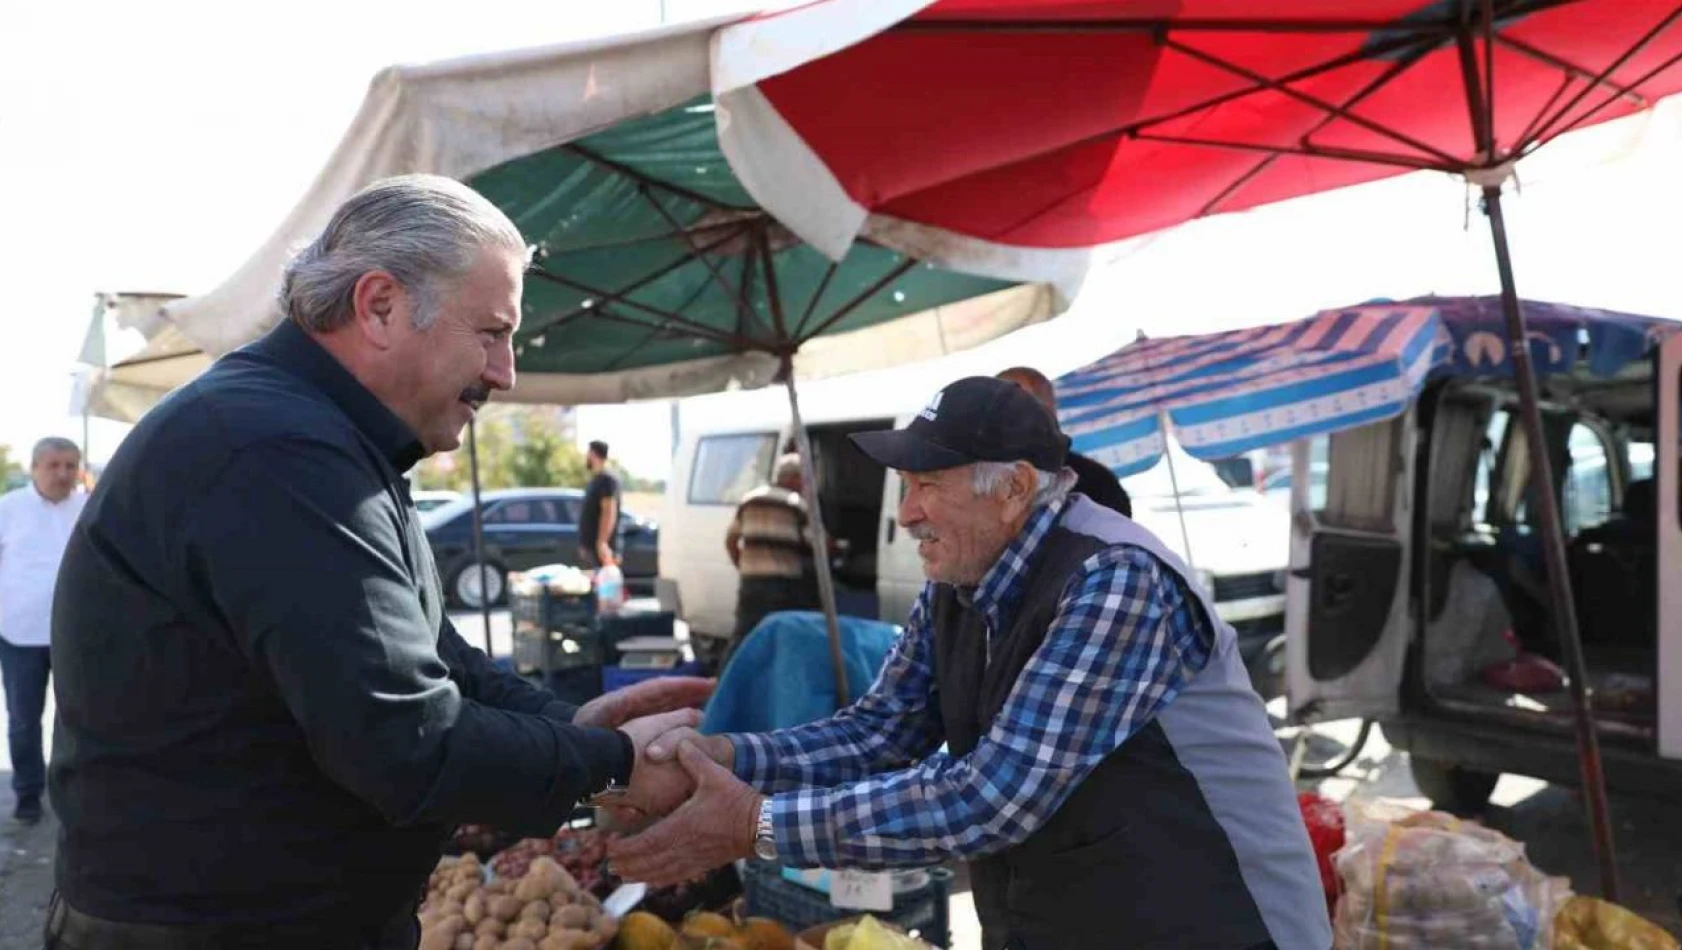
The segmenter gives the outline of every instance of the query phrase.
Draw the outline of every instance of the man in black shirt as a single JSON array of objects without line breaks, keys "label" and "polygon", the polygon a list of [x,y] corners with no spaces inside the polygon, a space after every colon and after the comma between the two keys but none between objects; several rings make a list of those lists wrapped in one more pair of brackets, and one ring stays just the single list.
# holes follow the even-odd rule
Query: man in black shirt
[{"label": "man in black shirt", "polygon": [[585,567],[592,569],[618,564],[618,543],[617,520],[619,511],[620,489],[618,479],[607,469],[608,445],[602,441],[590,441],[585,462],[592,476],[586,488],[582,504],[579,525],[580,554]]},{"label": "man in black shirt", "polygon": [[[1071,450],[1067,453],[1065,464],[1076,473],[1077,481],[1073,490],[1090,498],[1096,503],[1131,518],[1131,500],[1110,469],[1094,460]],[[1033,395],[1056,418],[1057,410],[1053,385],[1044,374],[1032,368],[1019,366],[1000,372],[996,378],[1013,383]]]},{"label": "man in black shirt", "polygon": [[46,946],[74,950],[308,947],[330,950],[410,950],[419,940],[414,905],[450,828],[479,821],[526,834],[550,834],[585,794],[659,772],[633,763],[655,729],[697,719],[693,710],[631,719],[702,699],[710,684],[695,679],[611,695],[576,709],[497,666],[461,639],[444,613],[440,582],[402,473],[427,454],[456,448],[462,428],[492,392],[514,385],[511,337],[518,323],[526,248],[513,223],[475,192],[449,179],[420,176],[380,181],[349,200],[287,269],[279,296],[285,319],[265,338],[226,357],[148,414],[117,451],[71,538],[57,588],[52,648],[59,716],[48,787],[62,824]]}]

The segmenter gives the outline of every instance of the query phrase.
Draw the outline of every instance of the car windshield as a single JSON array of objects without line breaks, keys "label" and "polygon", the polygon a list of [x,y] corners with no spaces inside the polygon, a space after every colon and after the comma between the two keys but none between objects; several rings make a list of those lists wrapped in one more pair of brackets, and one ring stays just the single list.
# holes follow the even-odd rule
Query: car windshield
[{"label": "car windshield", "polygon": [[1192,457],[1176,445],[1170,445],[1173,456],[1173,470],[1171,475],[1168,456],[1161,457],[1151,468],[1123,480],[1123,485],[1130,496],[1139,498],[1174,497],[1176,483],[1181,496],[1210,496],[1230,493],[1232,489],[1220,477],[1213,466]]}]

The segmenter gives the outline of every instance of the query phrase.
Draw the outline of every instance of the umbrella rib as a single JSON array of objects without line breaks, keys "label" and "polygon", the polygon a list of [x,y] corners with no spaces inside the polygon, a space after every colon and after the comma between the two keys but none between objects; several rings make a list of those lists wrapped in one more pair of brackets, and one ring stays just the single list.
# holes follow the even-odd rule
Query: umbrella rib
[{"label": "umbrella rib", "polygon": [[[682,238],[698,261],[704,266],[725,296],[737,302],[740,319],[751,319],[751,311],[744,297],[739,297],[733,292],[719,267],[699,249],[689,232],[659,201],[652,193],[645,182],[638,189],[640,195]],[[734,233],[735,237],[748,238],[751,233],[751,226],[745,225]],[[739,328],[744,335],[748,328],[744,325]]]},{"label": "umbrella rib", "polygon": [[1454,174],[1463,167],[1459,161],[1450,164],[1434,163],[1415,157],[1320,146],[1297,147],[1167,135],[1145,132],[1133,134],[1139,140],[1175,144],[1262,152],[1375,164],[1414,170],[1428,170]]},{"label": "umbrella rib", "polygon": [[903,21],[890,29],[894,32],[1027,33],[1112,33],[1179,31],[1277,34],[1282,33],[1366,33],[1389,32],[1430,33],[1445,31],[1454,25],[1449,19],[1418,19],[1403,23],[1395,20],[1325,19],[1288,20],[1193,18],[1181,20],[1156,17],[1139,19],[1116,18],[1087,20],[1019,19],[980,20],[959,18]]},{"label": "umbrella rib", "polygon": [[753,211],[753,208],[731,205],[687,188],[654,178],[627,165],[617,162],[576,143],[567,143],[560,148],[603,168],[624,176],[643,186],[660,188],[675,195],[719,210],[732,211]]},{"label": "umbrella rib", "polygon": [[[1343,108],[1351,108],[1390,82],[1424,58],[1432,47],[1428,44],[1420,44],[1417,49],[1395,63],[1388,69],[1354,94],[1343,104]],[[1250,169],[1224,189],[1200,210],[1197,217],[1209,216],[1218,207],[1280,158],[1282,154],[1274,153],[1265,156]],[[1306,147],[1316,147],[1311,140],[1314,135],[1333,121],[1335,117],[1327,115],[1300,139]]]},{"label": "umbrella rib", "polygon": [[[597,314],[603,313],[605,307],[612,305],[627,305],[699,334],[715,334],[725,339],[733,339],[730,335],[701,323],[695,322],[675,313],[643,303],[608,294],[597,288],[579,281],[546,272],[539,272],[547,279],[580,292],[604,297],[599,305],[591,308]],[[541,329],[546,332],[555,325],[551,324]]]},{"label": "umbrella rib", "polygon": [[[1590,70],[1555,54],[1543,50],[1528,43],[1503,34],[1495,34],[1495,42],[1520,54],[1562,71],[1570,78],[1585,80],[1592,84],[1597,82],[1597,76]],[[1618,85],[1600,80],[1599,85],[1604,85],[1621,92],[1638,108],[1645,108],[1649,101],[1641,95],[1618,89]]]},{"label": "umbrella rib", "polygon": [[[693,254],[686,254],[611,294],[605,295],[604,303],[619,302],[627,295],[663,277],[692,260]],[[552,319],[542,325],[527,329],[527,335],[556,327],[591,312],[591,307],[580,307]],[[578,287],[561,276],[548,271],[535,263],[528,271],[534,276],[575,289]],[[707,246],[710,248],[734,239],[734,234],[728,234]]]},{"label": "umbrella rib", "polygon": [[[1480,163],[1495,163],[1495,146],[1490,118],[1493,111],[1492,88],[1487,90],[1479,77],[1474,38],[1469,25],[1457,31],[1455,42],[1461,67],[1462,80],[1476,159]],[[1468,15],[1475,0],[1462,0],[1461,8]]]},{"label": "umbrella rib", "polygon": [[821,335],[836,323],[919,263],[914,258],[906,257],[886,274],[856,297],[820,323],[809,333],[793,342],[796,347],[811,339]]},{"label": "umbrella rib", "polygon": [[817,306],[837,271],[840,262],[831,260],[816,289],[809,300],[796,327],[790,337],[799,339],[803,330],[815,311]]},{"label": "umbrella rib", "polygon": [[[1605,99],[1558,131],[1555,135],[1564,135],[1580,127],[1620,98],[1624,93],[1639,87],[1682,61],[1682,51],[1671,56],[1620,90],[1616,90]],[[1539,133],[1536,144],[1540,142],[1543,133]],[[1678,7],[1677,14],[1682,14],[1682,7]]]},{"label": "umbrella rib", "polygon": [[1163,45],[1207,64],[1241,77],[1333,116],[1340,118],[1420,152],[1434,156],[1451,165],[1457,161],[1455,157],[1426,143],[1376,122],[1357,115],[1334,104],[1295,89],[1286,83],[1270,79],[1259,73],[1176,40],[1169,36],[1163,36],[1160,41]]},{"label": "umbrella rib", "polygon": [[[1643,50],[1682,15],[1682,5],[1679,5],[1621,55],[1596,75],[1594,81],[1584,87],[1564,106],[1557,111],[1530,140],[1521,143],[1521,150],[1526,148],[1549,137],[1549,133],[1599,85],[1609,80],[1612,74]],[[1607,100],[1571,124],[1565,131],[1575,127],[1588,117],[1597,113],[1619,95],[1615,94]],[[1644,75],[1634,83],[1624,88],[1632,90],[1663,70],[1661,68]],[[1668,68],[1668,63],[1662,68]]]},{"label": "umbrella rib", "polygon": [[[1546,119],[1554,105],[1566,94],[1575,80],[1568,72],[1562,78],[1560,83],[1553,93],[1541,106],[1518,139],[1519,143],[1530,142],[1533,134]],[[1518,146],[1522,155],[1523,144]]]},{"label": "umbrella rib", "polygon": [[[597,313],[599,317],[609,321],[658,332],[678,332],[672,327],[650,322],[638,316],[604,309]],[[742,347],[742,341],[731,335],[700,325],[688,324],[682,327],[683,333],[734,348]],[[680,325],[688,322],[677,320]]]},{"label": "umbrella rib", "polygon": [[756,242],[766,285],[766,294],[773,320],[778,343],[782,344],[789,341],[782,303],[780,299],[774,264],[767,227],[763,225],[756,230]]}]

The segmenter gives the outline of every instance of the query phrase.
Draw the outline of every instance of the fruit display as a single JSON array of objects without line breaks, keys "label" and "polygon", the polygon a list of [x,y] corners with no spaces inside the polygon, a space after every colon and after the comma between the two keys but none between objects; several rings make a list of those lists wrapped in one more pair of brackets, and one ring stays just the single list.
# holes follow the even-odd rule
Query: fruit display
[{"label": "fruit display", "polygon": [[419,950],[599,950],[610,945],[619,931],[619,922],[604,912],[600,902],[552,858],[543,854],[531,860],[520,877],[499,877],[485,883],[482,863],[471,853],[458,859],[443,858],[430,878],[427,897],[420,909],[421,938]]},{"label": "fruit display", "polygon": [[866,915],[855,922],[844,923],[834,927],[824,934],[823,950],[931,950],[928,944],[879,921],[874,916]]},{"label": "fruit display", "polygon": [[689,914],[675,927],[655,914],[638,910],[626,916],[619,929],[615,950],[793,950],[795,943],[794,935],[779,923],[763,918],[749,918],[739,921],[718,913],[699,911]]}]

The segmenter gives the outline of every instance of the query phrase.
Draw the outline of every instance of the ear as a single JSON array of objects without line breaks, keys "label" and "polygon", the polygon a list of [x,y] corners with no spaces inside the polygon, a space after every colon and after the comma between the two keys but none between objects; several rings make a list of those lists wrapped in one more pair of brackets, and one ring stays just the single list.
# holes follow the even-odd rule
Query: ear
[{"label": "ear", "polygon": [[393,275],[383,270],[373,270],[362,275],[353,287],[351,298],[353,314],[352,325],[360,335],[377,349],[386,350],[394,345],[396,333],[401,331],[401,322],[410,318],[410,297]]},{"label": "ear", "polygon": [[1005,511],[1005,520],[1010,520],[1031,507],[1037,484],[1037,479],[1033,468],[1028,462],[1018,462],[1012,466],[1012,475],[1006,483],[1007,487]]}]

